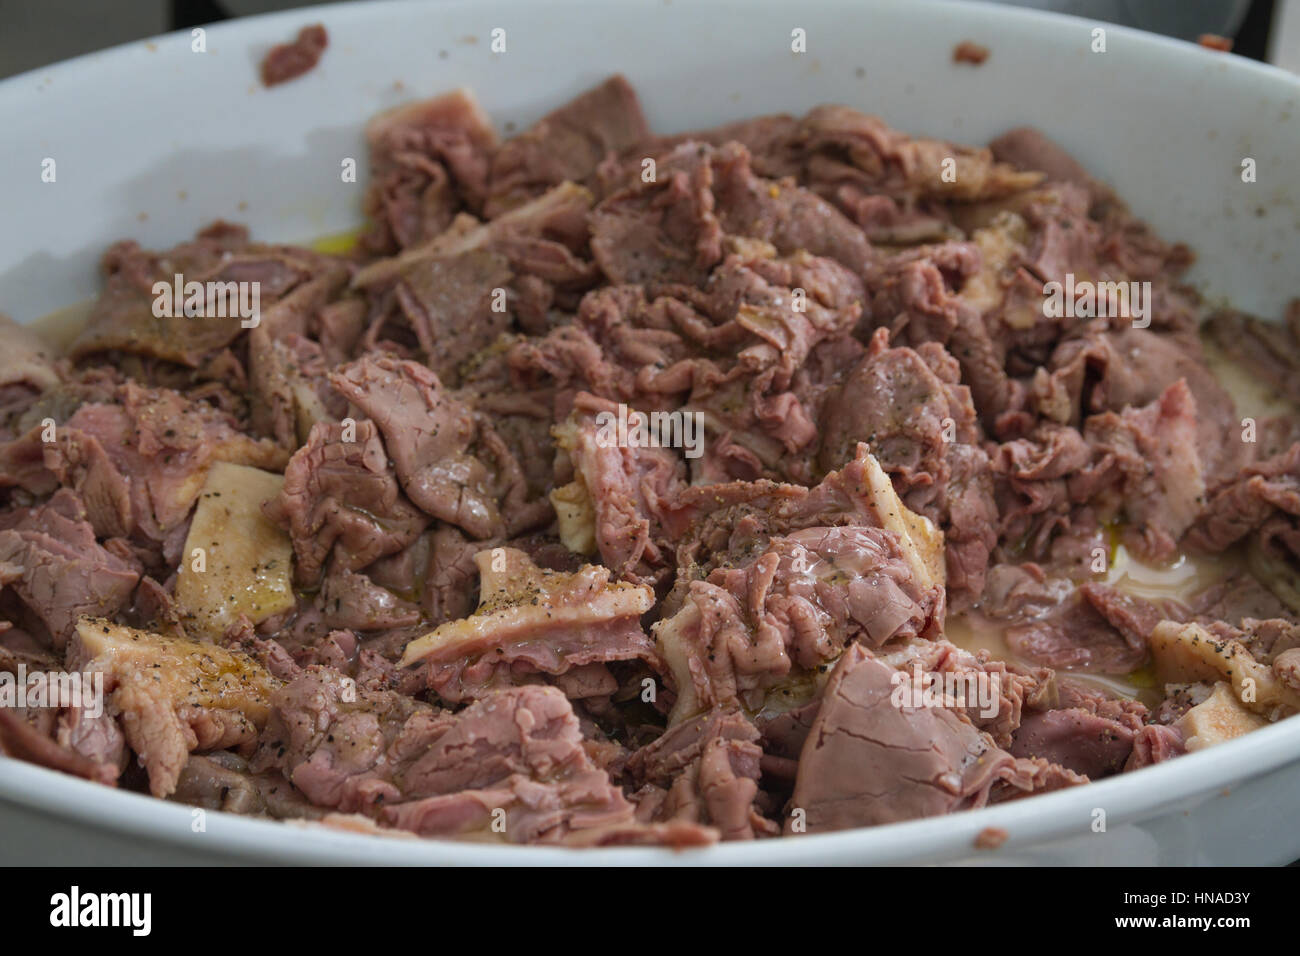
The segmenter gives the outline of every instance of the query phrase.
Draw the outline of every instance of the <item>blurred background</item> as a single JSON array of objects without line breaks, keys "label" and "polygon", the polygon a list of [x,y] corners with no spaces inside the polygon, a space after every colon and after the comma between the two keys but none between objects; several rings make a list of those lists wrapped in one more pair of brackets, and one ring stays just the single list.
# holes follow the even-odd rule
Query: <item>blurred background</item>
[{"label": "blurred background", "polygon": [[[162,33],[253,14],[310,5],[310,0],[0,0],[0,77],[19,73],[81,54]],[[1192,41],[1204,34],[1214,34],[1233,40],[1233,52],[1300,72],[1300,0],[1009,0],[1017,5],[1055,10],[1103,21],[1125,25]]]}]

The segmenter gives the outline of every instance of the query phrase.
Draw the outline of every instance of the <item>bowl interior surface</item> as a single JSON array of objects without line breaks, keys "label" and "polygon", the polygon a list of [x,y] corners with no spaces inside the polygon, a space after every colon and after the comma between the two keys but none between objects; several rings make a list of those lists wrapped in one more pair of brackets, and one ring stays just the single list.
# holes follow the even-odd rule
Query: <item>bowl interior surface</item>
[{"label": "bowl interior surface", "polygon": [[[1186,241],[1200,257],[1191,277],[1209,297],[1273,318],[1300,288],[1291,270],[1300,239],[1299,80],[1279,70],[1153,36],[1073,18],[980,3],[833,0],[798,6],[772,0],[721,0],[716,3],[446,0],[436,3],[379,2],[294,10],[208,28],[205,52],[194,52],[188,31],[109,50],[0,82],[0,122],[9,148],[0,152],[0,205],[8,228],[0,232],[0,311],[26,322],[98,292],[97,258],[120,237],[165,249],[217,217],[247,223],[259,240],[304,241],[356,227],[367,176],[363,126],[380,110],[462,86],[473,91],[505,137],[614,71],[624,73],[640,92],[652,128],[664,134],[770,112],[802,113],[821,103],[845,102],[904,130],[978,145],[1016,125],[1037,125],[1119,193],[1166,238]],[[1279,768],[1300,754],[1300,722],[1289,722],[1220,749],[1084,788],[952,817],[861,831],[680,854],[632,849],[601,851],[606,861],[839,862],[942,859],[966,853],[982,826],[1008,826],[1011,847],[1087,829],[1090,811],[1104,797],[1122,819],[1191,809],[1223,786]],[[189,833],[190,809],[117,793],[0,758],[0,797],[23,807],[198,848],[220,839],[236,855],[288,861],[513,862],[574,859],[573,853],[375,838],[282,826],[216,814],[203,837]],[[317,69],[298,80],[267,91],[258,83],[257,65],[267,49],[317,20],[329,28],[331,44]],[[984,44],[992,56],[978,68],[951,62],[952,47],[964,39]],[[340,170],[349,158],[360,165],[357,183],[344,182]],[[505,53],[492,52],[493,30],[505,30]],[[807,52],[790,50],[795,30],[805,31]],[[1254,160],[1256,182],[1241,180],[1245,159]],[[1096,28],[1105,29],[1106,52],[1093,52]],[[41,178],[53,159],[54,182]]]}]

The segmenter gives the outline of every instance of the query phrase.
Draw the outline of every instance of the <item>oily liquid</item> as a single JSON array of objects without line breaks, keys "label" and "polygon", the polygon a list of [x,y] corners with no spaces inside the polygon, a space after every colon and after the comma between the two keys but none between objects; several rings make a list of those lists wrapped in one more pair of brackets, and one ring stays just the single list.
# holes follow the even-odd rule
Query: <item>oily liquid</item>
[{"label": "oily liquid", "polygon": [[95,303],[95,299],[88,299],[52,312],[33,321],[28,327],[34,332],[59,355],[64,354],[89,319],[90,312]]},{"label": "oily liquid", "polygon": [[[1245,567],[1257,572],[1243,548],[1234,548],[1221,554],[1201,556],[1183,555],[1167,566],[1152,566],[1136,560],[1123,545],[1117,545],[1110,559],[1106,576],[1101,581],[1125,593],[1155,602],[1165,600],[1184,601]],[[1300,410],[1228,356],[1207,338],[1202,343],[1206,364],[1234,401],[1239,416],[1260,419],[1274,416],[1300,414]],[[949,616],[945,628],[947,637],[955,644],[971,651],[986,649],[997,659],[1030,664],[1013,653],[1006,643],[1003,625],[987,620],[976,612]],[[1095,684],[1127,697],[1140,699],[1147,703],[1157,703],[1164,695],[1148,672],[1141,670],[1129,675],[1109,676],[1070,672],[1071,678]]]},{"label": "oily liquid", "polygon": [[[1127,594],[1155,602],[1167,600],[1182,601],[1225,578],[1241,566],[1240,556],[1231,553],[1203,556],[1182,555],[1169,565],[1161,567],[1146,564],[1133,557],[1123,545],[1114,548],[1105,577],[1097,580]],[[946,636],[955,644],[973,652],[984,648],[997,659],[1026,664],[1032,664],[1013,653],[1006,643],[1004,625],[986,619],[976,611],[948,617],[945,627]],[[1148,672],[1140,670],[1129,675],[1100,675],[1071,671],[1070,678],[1096,685],[1120,696],[1139,699],[1148,704],[1158,703],[1165,695]]]}]

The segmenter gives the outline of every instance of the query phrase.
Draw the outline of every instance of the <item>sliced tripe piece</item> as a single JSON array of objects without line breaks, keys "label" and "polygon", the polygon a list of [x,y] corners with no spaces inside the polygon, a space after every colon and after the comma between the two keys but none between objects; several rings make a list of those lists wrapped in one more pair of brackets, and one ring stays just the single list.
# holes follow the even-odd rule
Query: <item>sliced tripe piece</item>
[{"label": "sliced tripe piece", "polygon": [[[979,271],[969,277],[958,296],[982,314],[988,312],[1004,300],[1006,295],[1005,276],[1018,255],[1023,253],[1029,237],[1028,227],[1022,217],[1013,212],[1005,210],[996,215],[989,225],[975,230],[970,239],[980,251],[981,264]],[[1027,323],[1018,315],[1011,324],[1018,328],[1031,326],[1035,317],[1029,314]]]},{"label": "sliced tripe piece", "polygon": [[19,385],[26,386],[35,392],[54,387],[60,383],[60,376],[53,363],[55,353],[48,343],[30,328],[19,324],[7,316],[0,314],[0,340],[5,350],[5,361],[0,367],[0,387]]},{"label": "sliced tripe piece", "polygon": [[1229,684],[1223,681],[1217,681],[1209,698],[1188,710],[1173,726],[1182,733],[1186,748],[1190,753],[1198,750],[1234,739],[1267,725],[1267,721],[1242,705]]},{"label": "sliced tripe piece", "polygon": [[927,518],[908,509],[898,496],[889,477],[873,455],[865,455],[865,490],[881,527],[896,534],[903,554],[916,577],[917,583],[923,587],[944,586],[946,581],[945,545],[943,532]]},{"label": "sliced tripe piece", "polygon": [[487,640],[490,644],[501,643],[544,621],[547,629],[596,623],[623,616],[640,616],[653,606],[654,595],[651,587],[610,581],[608,569],[590,564],[571,574],[538,568],[524,552],[511,548],[497,548],[481,551],[474,557],[481,575],[480,604],[472,616],[443,624],[430,633],[407,644],[400,666],[409,666],[419,660],[459,655]]},{"label": "sliced tripe piece", "polygon": [[[556,514],[557,531],[561,541],[571,551],[588,556],[596,554],[598,549],[596,507],[588,486],[581,472],[575,468],[574,479],[550,492],[549,497]],[[579,446],[581,438],[574,417],[570,416],[552,427],[551,432],[558,448],[572,459],[572,454]]]},{"label": "sliced tripe piece", "polygon": [[1300,712],[1300,694],[1281,681],[1271,667],[1256,660],[1242,643],[1236,639],[1219,637],[1197,624],[1163,621],[1153,629],[1149,641],[1157,680],[1167,683],[1209,680],[1224,682],[1247,710],[1272,720]]},{"label": "sliced tripe piece", "polygon": [[693,635],[698,634],[702,621],[701,607],[694,601],[687,601],[676,614],[655,623],[652,628],[655,637],[657,650],[671,677],[676,696],[669,718],[669,727],[674,726],[705,709],[697,691],[692,651]]},{"label": "sliced tripe piece", "polygon": [[443,233],[389,258],[377,260],[358,270],[352,279],[351,287],[361,289],[375,286],[397,279],[404,270],[432,257],[452,257],[489,246],[498,239],[510,236],[515,229],[529,234],[537,228],[535,224],[546,220],[547,215],[571,207],[582,210],[589,208],[593,202],[592,194],[585,187],[565,181],[542,195],[485,223],[470,220],[461,220]]},{"label": "sliced tripe piece", "polygon": [[1233,651],[1230,645],[1237,642],[1221,638],[1195,624],[1183,624],[1173,621],[1162,621],[1153,630],[1149,639],[1156,679],[1164,683],[1190,682],[1226,679],[1230,670]]},{"label": "sliced tripe piece", "polygon": [[447,623],[408,644],[400,661],[403,667],[429,661],[431,686],[446,698],[456,700],[477,696],[500,675],[484,673],[502,667],[555,675],[585,664],[637,658],[655,660],[653,645],[640,626],[640,617],[653,606],[654,592],[649,586],[611,581],[609,569],[588,564],[572,574],[538,568],[523,551],[503,547],[480,551],[475,558],[481,577],[480,602],[474,615]]},{"label": "sliced tripe piece", "polygon": [[293,548],[290,537],[263,514],[262,504],[280,495],[284,477],[242,465],[218,462],[210,469],[191,524],[176,586],[176,599],[187,629],[217,639],[243,614],[256,623],[297,606],[291,580]]},{"label": "sliced tripe piece", "polygon": [[190,752],[229,749],[253,744],[269,715],[269,695],[281,683],[249,656],[206,643],[170,637],[117,625],[101,618],[80,618],[69,652],[69,666],[89,673],[104,672],[112,712],[119,715],[126,740],[147,771],[152,794],[162,797],[173,792]]},{"label": "sliced tripe piece", "polygon": [[571,551],[588,556],[595,554],[597,550],[596,531],[596,514],[593,500],[582,476],[578,474],[573,481],[551,491],[549,497],[556,514],[557,531],[562,544]]},{"label": "sliced tripe piece", "polygon": [[1043,172],[1015,169],[1012,165],[994,160],[987,149],[957,145],[943,140],[905,137],[898,152],[909,184],[918,187],[923,195],[958,201],[975,201],[1007,196],[1038,186],[1045,178]]}]

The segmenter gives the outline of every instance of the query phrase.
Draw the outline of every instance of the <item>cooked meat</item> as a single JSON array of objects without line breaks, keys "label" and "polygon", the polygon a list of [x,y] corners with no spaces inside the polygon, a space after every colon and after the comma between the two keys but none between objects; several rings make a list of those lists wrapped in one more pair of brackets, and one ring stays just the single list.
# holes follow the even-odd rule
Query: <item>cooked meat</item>
[{"label": "cooked meat", "polygon": [[111,616],[125,609],[140,578],[140,569],[120,539],[110,540],[111,549],[97,541],[84,507],[76,493],[64,487],[42,505],[18,515],[0,531],[0,581],[11,590],[43,627],[44,634],[55,651],[63,648],[74,633],[79,619],[85,616]]},{"label": "cooked meat", "polygon": [[[631,84],[615,75],[503,142],[466,90],[396,107],[369,123],[368,227],[340,253],[253,242],[244,228],[218,222],[167,251],[119,241],[103,255],[104,289],[65,355],[3,318],[0,325],[0,747],[4,755],[202,807],[372,833],[577,846],[687,846],[893,823],[1023,798],[1142,768],[1232,739],[1300,711],[1300,409],[1296,380],[1300,301],[1278,325],[1219,307],[1206,327],[1219,353],[1247,364],[1277,402],[1267,416],[1241,414],[1197,332],[1210,310],[1182,279],[1192,252],[1153,234],[1109,188],[1036,130],[1014,129],[982,148],[910,136],[850,107],[829,105],[665,137],[652,134]],[[312,26],[262,64],[268,86],[313,68],[328,40]],[[28,698],[41,679],[101,687],[104,703]],[[967,41],[953,51],[957,63],[982,63],[988,51]]]},{"label": "cooked meat", "polygon": [[977,66],[985,62],[991,54],[988,48],[973,41],[966,40],[960,42],[953,48],[952,57],[954,63],[964,63]]},{"label": "cooked meat", "polygon": [[316,585],[327,563],[343,571],[357,571],[386,555],[402,550],[418,537],[429,521],[406,497],[399,486],[389,455],[375,423],[365,418],[350,425],[326,423],[314,425],[306,444],[292,456],[285,468],[285,481],[280,496],[267,504],[267,513],[291,534],[296,557],[295,576],[300,586]]},{"label": "cooked meat", "polygon": [[566,182],[580,183],[592,176],[601,162],[611,154],[617,154],[647,139],[650,135],[635,92],[622,76],[614,76],[544,117],[526,131],[506,142],[493,156],[489,181],[489,196],[485,211],[491,219],[546,191],[549,187]]},{"label": "cooked meat", "polygon": [[113,625],[101,618],[83,617],[77,625],[76,636],[68,654],[69,665],[86,674],[105,674],[105,688],[111,695],[111,710],[119,717],[126,740],[148,773],[150,790],[156,797],[173,793],[191,751],[250,748],[267,719],[270,693],[280,683],[254,661],[241,654],[212,645],[172,638]]},{"label": "cooked meat", "polygon": [[589,564],[571,575],[537,567],[525,553],[511,547],[480,551],[476,557],[480,579],[479,607],[472,615],[446,624],[406,645],[401,665],[428,664],[430,684],[444,700],[457,701],[481,697],[493,686],[506,686],[530,672],[560,675],[585,665],[635,659],[656,660],[652,644],[641,628],[640,619],[654,604],[650,587],[610,580],[610,570]]},{"label": "cooked meat", "polygon": [[469,93],[459,90],[437,98],[400,107],[373,118],[365,131],[371,158],[372,180],[366,194],[365,207],[374,224],[363,239],[364,246],[378,253],[389,254],[433,238],[448,228],[459,211],[480,212],[486,198],[490,158],[498,143],[489,120]]},{"label": "cooked meat", "polygon": [[636,792],[638,817],[644,820],[684,822],[716,826],[723,839],[748,839],[777,832],[774,824],[753,804],[759,793],[760,764],[763,754],[756,727],[738,711],[726,712],[714,709],[670,730],[653,742],[629,756],[626,771],[640,787]]},{"label": "cooked meat", "polygon": [[261,76],[263,84],[268,87],[296,78],[314,68],[328,44],[328,34],[323,25],[315,24],[301,29],[293,43],[277,45],[268,52],[261,64]]},{"label": "cooked meat", "polygon": [[819,710],[802,749],[791,806],[803,815],[791,814],[787,832],[819,832],[894,822],[984,805],[995,782],[1016,783],[1023,772],[1012,755],[1000,749],[958,713],[946,707],[900,706],[891,701],[898,686],[893,668],[871,657],[865,648],[854,644],[842,656],[826,687]]},{"label": "cooked meat", "polygon": [[[567,700],[556,689],[532,686],[508,689],[452,715],[389,692],[354,692],[335,671],[314,667],[273,695],[271,718],[252,768],[259,771],[279,769],[317,806],[371,813],[383,824],[427,836],[463,836],[519,842],[560,842],[589,830],[638,830],[633,806],[588,755],[578,721]],[[673,831],[647,828],[646,842],[679,842]]]}]

